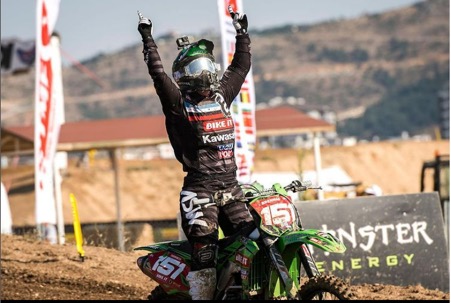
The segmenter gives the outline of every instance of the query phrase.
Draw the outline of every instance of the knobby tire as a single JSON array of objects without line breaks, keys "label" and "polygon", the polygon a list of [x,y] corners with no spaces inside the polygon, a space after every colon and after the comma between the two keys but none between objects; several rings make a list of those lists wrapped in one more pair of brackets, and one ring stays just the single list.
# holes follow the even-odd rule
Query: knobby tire
[{"label": "knobby tire", "polygon": [[[303,300],[352,300],[354,296],[350,289],[348,284],[341,279],[332,275],[321,275],[310,278],[306,283],[302,285],[299,291],[299,297]],[[321,299],[321,295],[322,294],[326,297]],[[333,296],[333,298],[329,298],[328,296]]]}]

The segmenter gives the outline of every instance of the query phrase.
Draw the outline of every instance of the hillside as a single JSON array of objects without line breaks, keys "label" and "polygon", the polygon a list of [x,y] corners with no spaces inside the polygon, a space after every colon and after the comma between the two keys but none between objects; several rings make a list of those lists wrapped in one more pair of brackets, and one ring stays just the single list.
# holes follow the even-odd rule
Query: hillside
[{"label": "hillside", "polygon": [[[368,185],[378,184],[385,195],[416,193],[420,191],[420,175],[423,162],[433,160],[436,152],[450,155],[450,142],[446,141],[407,141],[367,143],[349,147],[339,146],[321,147],[322,167],[340,166],[355,181]],[[179,194],[184,175],[177,160],[153,159],[148,161],[128,160],[120,160],[119,167],[120,195],[123,221],[145,220],[175,220],[179,207]],[[69,195],[73,192],[78,202],[79,216],[82,223],[93,222],[115,222],[116,218],[114,174],[107,159],[97,158],[88,166],[77,166],[74,158],[62,180],[62,191],[64,222],[72,222],[73,218]],[[9,196],[14,226],[35,226],[34,170],[32,166],[20,166],[2,169],[2,181],[9,190]],[[255,157],[255,172],[297,172],[315,169],[314,155],[312,150],[281,149],[257,150]],[[433,185],[428,181],[426,191],[431,191]]]},{"label": "hillside", "polygon": [[[252,12],[248,12],[250,25],[253,71],[257,103],[264,104],[280,96],[284,100],[292,96],[298,101],[301,110],[320,109],[337,113],[338,129],[343,135],[354,135],[369,139],[376,135],[383,137],[399,136],[402,130],[408,130],[411,134],[430,133],[439,121],[439,108],[436,102],[438,92],[446,87],[449,82],[449,0],[426,0],[412,6],[379,14],[367,15],[352,19],[335,20],[307,26],[294,24],[262,31],[252,31]],[[66,113],[66,121],[145,115],[161,114],[161,107],[143,61],[141,43],[137,37],[137,44],[126,47],[118,53],[101,54],[82,63],[97,76],[96,80],[72,66],[66,67],[63,72]],[[29,74],[1,78],[2,125],[33,124],[34,75],[32,70]],[[162,59],[168,72],[177,52],[174,36],[159,32],[156,24],[155,34]],[[209,34],[204,37],[214,41],[217,61],[222,63],[219,37]],[[351,118],[359,119],[347,125]],[[384,123],[388,119],[392,123]]]}]

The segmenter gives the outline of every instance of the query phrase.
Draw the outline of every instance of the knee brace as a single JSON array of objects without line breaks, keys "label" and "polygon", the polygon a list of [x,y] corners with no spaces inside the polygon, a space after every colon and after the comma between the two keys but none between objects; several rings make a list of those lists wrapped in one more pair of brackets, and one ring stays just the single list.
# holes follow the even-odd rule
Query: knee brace
[{"label": "knee brace", "polygon": [[208,268],[215,268],[216,266],[218,246],[215,244],[207,244],[195,242],[193,246],[192,258],[191,271],[198,270]]}]

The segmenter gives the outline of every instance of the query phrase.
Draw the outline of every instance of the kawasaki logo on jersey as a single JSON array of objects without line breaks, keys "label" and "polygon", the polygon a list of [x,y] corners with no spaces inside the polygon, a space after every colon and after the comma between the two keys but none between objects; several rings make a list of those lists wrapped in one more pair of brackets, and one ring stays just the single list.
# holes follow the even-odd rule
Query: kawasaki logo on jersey
[{"label": "kawasaki logo on jersey", "polygon": [[235,138],[235,134],[233,133],[229,134],[225,134],[213,135],[203,135],[202,138],[204,143],[213,143],[225,141],[230,140],[234,140]]}]

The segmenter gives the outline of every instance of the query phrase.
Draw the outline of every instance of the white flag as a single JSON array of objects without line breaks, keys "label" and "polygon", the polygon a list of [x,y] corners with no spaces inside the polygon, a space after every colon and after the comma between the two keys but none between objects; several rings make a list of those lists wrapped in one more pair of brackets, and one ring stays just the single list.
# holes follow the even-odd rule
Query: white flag
[{"label": "white flag", "polygon": [[54,93],[55,85],[58,85],[53,69],[54,63],[52,62],[54,51],[52,47],[51,38],[58,16],[60,0],[37,0],[36,49],[36,59],[35,63],[36,69],[35,98],[35,131],[34,135],[35,173],[36,222],[38,224],[47,223],[56,224],[56,214],[53,171],[54,160],[58,141],[60,126],[60,122],[57,116],[58,108],[57,109],[58,96]]}]

